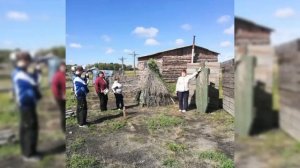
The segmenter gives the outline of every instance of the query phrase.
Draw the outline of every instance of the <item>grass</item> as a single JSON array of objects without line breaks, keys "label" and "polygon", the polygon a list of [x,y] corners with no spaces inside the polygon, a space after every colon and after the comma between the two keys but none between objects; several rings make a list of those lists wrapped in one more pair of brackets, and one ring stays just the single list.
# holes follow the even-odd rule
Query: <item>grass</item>
[{"label": "grass", "polygon": [[96,158],[95,158],[91,156],[86,156],[85,154],[85,156],[77,154],[73,154],[69,160],[68,158],[67,164],[68,162],[67,167],[72,168],[94,168],[103,167],[99,165],[98,164]]},{"label": "grass", "polygon": [[71,91],[71,89],[67,89],[66,92],[66,99],[67,97],[66,102],[66,109],[70,109],[74,107],[75,105],[76,107],[76,101],[74,97],[74,95]]},{"label": "grass", "polygon": [[170,158],[168,158],[164,160],[163,161],[163,166],[167,168],[177,168],[181,167],[180,164],[180,162],[174,158],[168,157]]},{"label": "grass", "polygon": [[127,122],[126,120],[112,120],[110,121],[106,121],[106,122],[102,129],[101,130],[105,133],[111,133],[120,129],[126,126]]},{"label": "grass", "polygon": [[20,152],[20,148],[18,144],[10,144],[8,145],[0,146],[0,158],[10,157],[12,156],[16,156],[20,155],[21,151]]},{"label": "grass", "polygon": [[66,125],[72,126],[70,125],[76,125],[77,124],[77,120],[76,117],[70,117],[66,119]]},{"label": "grass", "polygon": [[85,139],[81,137],[80,137],[76,139],[70,144],[70,148],[74,151],[77,151],[79,149],[84,145],[85,141]]},{"label": "grass", "polygon": [[153,130],[157,130],[163,128],[175,126],[185,123],[183,122],[185,121],[181,118],[174,116],[168,116],[164,114],[160,114],[162,115],[155,116],[150,118],[146,121],[148,129]]},{"label": "grass", "polygon": [[207,119],[211,122],[216,123],[216,122],[218,123],[222,123],[223,126],[227,127],[231,125],[233,126],[234,122],[234,117],[227,113],[225,110],[221,109],[222,110],[219,110],[207,115]]},{"label": "grass", "polygon": [[219,168],[232,168],[234,167],[234,163],[232,159],[230,159],[223,153],[216,151],[206,151],[199,153],[199,156],[198,154],[199,159],[203,160],[207,160],[217,163]]},{"label": "grass", "polygon": [[134,77],[135,75],[133,70],[131,71],[124,71],[124,75],[130,77]]},{"label": "grass", "polygon": [[0,96],[1,107],[0,108],[0,128],[7,127],[15,127],[18,125],[19,117],[19,112],[16,107],[15,102],[10,100],[11,96],[9,92],[5,92],[7,93],[1,93]]},{"label": "grass", "polygon": [[173,142],[168,142],[166,145],[168,149],[176,153],[184,152],[186,149],[187,151],[187,149],[186,145],[182,144],[180,144]]}]

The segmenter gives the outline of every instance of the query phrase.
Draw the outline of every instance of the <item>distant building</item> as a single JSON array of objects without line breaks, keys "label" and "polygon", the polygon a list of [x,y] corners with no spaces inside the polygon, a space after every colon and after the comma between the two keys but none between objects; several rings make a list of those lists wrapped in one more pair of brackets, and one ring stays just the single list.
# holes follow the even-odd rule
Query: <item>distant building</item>
[{"label": "distant building", "polygon": [[248,45],[250,44],[255,45],[269,45],[271,40],[270,39],[271,32],[273,31],[272,29],[265,26],[260,25],[253,22],[239,17],[235,17],[235,46]]},{"label": "distant building", "polygon": [[[147,61],[152,58],[152,59],[156,60],[163,78],[166,82],[175,82],[183,69],[187,69],[187,63],[191,63],[192,47],[192,45],[188,45],[190,46],[186,46],[182,47],[159,52],[152,54],[139,57],[138,58],[138,69],[140,70],[144,70],[147,65]],[[218,57],[219,53],[210,50],[196,45],[195,48],[194,63],[209,62],[218,62]]]}]

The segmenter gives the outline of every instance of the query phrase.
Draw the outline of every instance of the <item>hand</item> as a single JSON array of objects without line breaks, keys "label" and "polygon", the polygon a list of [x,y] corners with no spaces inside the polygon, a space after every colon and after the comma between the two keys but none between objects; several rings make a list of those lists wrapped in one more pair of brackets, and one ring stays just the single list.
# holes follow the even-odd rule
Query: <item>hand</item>
[{"label": "hand", "polygon": [[198,74],[202,69],[202,67],[201,67],[197,70]]}]

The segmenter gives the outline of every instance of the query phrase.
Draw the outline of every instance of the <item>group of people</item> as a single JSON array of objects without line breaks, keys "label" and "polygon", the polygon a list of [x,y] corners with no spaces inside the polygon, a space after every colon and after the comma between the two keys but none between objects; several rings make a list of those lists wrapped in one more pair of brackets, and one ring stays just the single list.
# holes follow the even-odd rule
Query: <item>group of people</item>
[{"label": "group of people", "polygon": [[[86,97],[89,92],[88,84],[89,76],[87,71],[83,76],[84,70],[85,69],[81,66],[73,66],[72,68],[71,66],[72,76],[73,89],[77,102],[77,107],[76,114],[79,127],[81,127],[86,128],[88,123],[87,122],[87,110],[88,110]],[[99,98],[100,102],[100,110],[103,111],[107,111],[108,95],[110,89],[109,88],[109,82],[107,78],[105,78],[105,75],[103,71],[100,71],[97,76],[96,80],[93,84],[95,89],[95,91]],[[121,110],[124,106],[123,96],[122,91],[122,85],[119,81],[119,77],[115,77],[113,85],[111,86],[111,90],[112,90],[115,96],[116,102],[116,106],[118,110]]]},{"label": "group of people", "polygon": [[[25,159],[35,159],[39,157],[36,149],[38,138],[38,122],[36,108],[37,103],[42,97],[39,87],[39,83],[41,74],[41,69],[39,64],[36,65],[34,72],[29,72],[28,68],[33,62],[31,55],[27,52],[21,52],[21,51],[15,54],[14,64],[15,68],[12,74],[13,90],[20,112],[20,141],[22,154]],[[82,76],[85,70],[82,66],[71,67],[72,73],[73,90],[77,101],[77,110],[76,110],[79,127],[87,127],[87,110],[88,110],[86,97],[89,92],[88,84],[89,82],[89,76],[86,72],[83,78]],[[108,94],[111,89],[114,94],[118,111],[119,110],[123,109],[124,105],[122,90],[122,85],[119,81],[118,77],[114,77],[114,82],[109,89],[109,82],[105,76],[104,72],[100,71],[95,81],[93,84],[100,101],[100,111],[107,111]],[[55,99],[59,107],[61,114],[61,126],[64,132],[65,130],[65,109],[66,99],[65,95],[66,91],[66,84],[65,80],[66,66],[64,62],[61,62],[51,80],[51,88]],[[177,81],[176,88],[177,95],[179,99],[179,111],[185,113],[188,108],[188,101],[189,93],[188,82],[193,78],[201,71],[200,67],[199,70],[191,75],[187,75],[185,70],[182,71],[180,76]]]},{"label": "group of people", "polygon": [[[28,52],[18,51],[20,52],[14,53],[12,61],[13,61],[14,69],[11,75],[13,87],[13,94],[19,109],[20,113],[20,128],[19,126],[21,152],[25,161],[35,161],[41,159],[37,151],[38,131],[39,130],[37,113],[36,108],[38,102],[42,97],[39,85],[41,78],[41,66],[37,62],[33,72],[29,72],[29,68],[34,62],[32,56]],[[65,74],[66,66],[64,62],[60,62],[56,69],[51,81],[51,88],[53,92],[54,97],[59,107],[61,115],[61,126],[63,131],[65,131]]]}]

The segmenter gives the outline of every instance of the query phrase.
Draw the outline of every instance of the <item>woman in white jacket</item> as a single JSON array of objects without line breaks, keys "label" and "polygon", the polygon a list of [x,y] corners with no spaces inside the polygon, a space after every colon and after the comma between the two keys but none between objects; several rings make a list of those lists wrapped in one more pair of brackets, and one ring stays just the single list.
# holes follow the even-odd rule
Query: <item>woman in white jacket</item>
[{"label": "woman in white jacket", "polygon": [[124,105],[122,91],[122,86],[123,88],[122,84],[119,83],[119,78],[117,77],[115,77],[115,80],[112,86],[112,90],[114,93],[116,100],[116,106],[118,110],[119,110],[123,109]]},{"label": "woman in white jacket", "polygon": [[191,75],[186,75],[186,70],[182,70],[181,75],[178,79],[177,82],[176,86],[176,90],[179,101],[179,111],[185,113],[188,107],[189,88],[190,87],[188,87],[190,79],[194,78],[201,70],[201,68],[199,68],[197,72],[196,72]]}]

